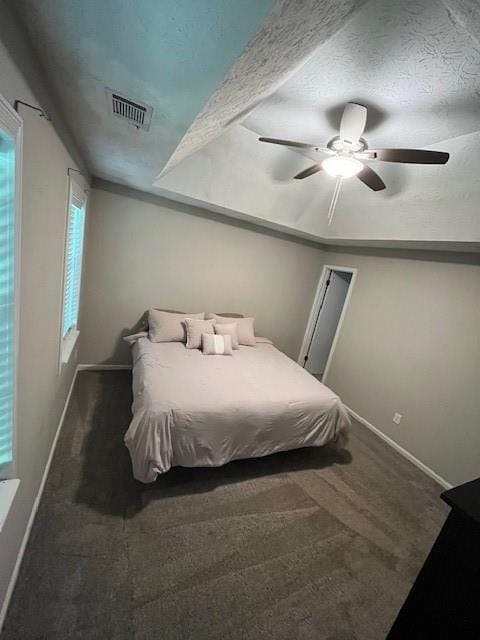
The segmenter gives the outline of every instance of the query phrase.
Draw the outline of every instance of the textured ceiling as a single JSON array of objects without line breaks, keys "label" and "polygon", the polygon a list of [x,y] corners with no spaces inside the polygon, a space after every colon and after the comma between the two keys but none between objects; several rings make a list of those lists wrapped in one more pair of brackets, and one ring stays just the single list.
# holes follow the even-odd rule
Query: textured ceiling
[{"label": "textured ceiling", "polygon": [[370,108],[365,136],[370,146],[399,146],[422,147],[480,129],[480,51],[465,28],[458,24],[440,0],[404,0],[400,2],[387,2],[383,0],[370,0],[348,25],[325,44],[272,96],[264,101],[244,122],[245,126],[264,135],[324,143],[337,134],[340,116],[346,100],[357,101]]},{"label": "textured ceiling", "polygon": [[[154,178],[170,156],[197,114],[223,79],[229,68],[264,21],[275,0],[81,0],[8,0],[27,30],[72,130],[78,139],[91,171],[142,188],[150,188]],[[105,86],[152,106],[154,110],[150,131],[146,133],[118,120],[109,113]]]},{"label": "textured ceiling", "polygon": [[[307,237],[360,242],[427,241],[479,244],[480,240],[479,194],[480,130],[480,12],[478,0],[277,0],[184,0],[81,0],[9,0],[23,20],[52,83],[58,100],[95,176],[183,201]],[[297,152],[257,142],[258,134],[324,143],[337,132],[343,105],[350,100],[361,102],[370,109],[365,136],[370,146],[434,147],[452,152],[447,166],[427,167],[375,164],[388,186],[384,192],[374,194],[355,179],[344,184],[332,228],[325,221],[333,183],[321,173],[301,182],[290,178],[310,161]],[[155,107],[152,128],[148,134],[121,123],[107,113],[105,85]],[[170,157],[169,171],[153,182]]]},{"label": "textured ceiling", "polygon": [[280,0],[262,27],[230,70],[223,82],[196,118],[165,168],[164,173],[192,153],[213,140],[235,122],[243,119],[245,115],[269,95],[320,46],[341,28],[366,1],[362,0]]},{"label": "textured ceiling", "polygon": [[257,143],[256,134],[242,126],[233,128],[174,168],[157,183],[163,195],[235,217],[256,221],[262,225],[327,243],[332,241],[357,245],[371,243],[375,246],[402,246],[406,243],[422,242],[422,248],[450,248],[457,251],[461,244],[465,251],[480,251],[480,182],[477,177],[480,161],[480,133],[474,133],[444,141],[442,147],[452,155],[447,165],[418,166],[379,162],[375,165],[388,186],[383,192],[373,192],[355,178],[344,180],[332,225],[327,224],[327,214],[335,180],[327,175],[318,174],[300,182],[290,177],[306,166],[304,157],[281,146]]},{"label": "textured ceiling", "polygon": [[449,12],[453,20],[460,26],[467,31],[476,45],[480,47],[480,3],[476,0],[441,0]]},{"label": "textured ceiling", "polygon": [[[462,243],[471,250],[479,250],[480,232],[478,163],[480,159],[480,48],[472,34],[476,33],[480,12],[468,12],[468,30],[463,0],[406,0],[400,3],[369,0],[342,29],[325,43],[271,96],[263,101],[245,120],[180,164],[156,184],[172,197],[186,196],[199,205],[221,208],[224,212],[255,216],[261,224],[273,225],[325,241],[347,239],[353,242],[431,242],[434,248],[440,243]],[[343,106],[347,100],[359,101],[370,108],[365,136],[371,146],[436,147],[451,153],[449,164],[437,167],[400,165],[377,162],[375,168],[388,184],[385,192],[373,193],[356,179],[348,180],[343,185],[333,225],[327,227],[326,216],[333,189],[332,180],[323,172],[300,182],[291,178],[310,163],[300,153],[276,146],[258,143],[258,134],[323,143],[336,134]],[[242,129],[250,135],[241,135]]]}]

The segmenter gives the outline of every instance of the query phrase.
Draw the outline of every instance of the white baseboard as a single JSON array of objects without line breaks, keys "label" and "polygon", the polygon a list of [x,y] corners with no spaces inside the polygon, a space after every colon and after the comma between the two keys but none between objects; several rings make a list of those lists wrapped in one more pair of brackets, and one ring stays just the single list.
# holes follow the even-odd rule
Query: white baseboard
[{"label": "white baseboard", "polygon": [[33,504],[31,512],[20,547],[14,567],[0,612],[0,633],[3,627],[10,602],[19,573],[23,558],[28,542],[34,522],[35,518],[44,490],[54,453],[66,413],[77,376],[78,366],[75,370],[73,377],[65,402],[64,406],[50,450],[43,474],[42,479]]},{"label": "white baseboard", "polygon": [[131,370],[133,365],[113,364],[80,364],[76,366],[78,371],[87,370],[94,370],[98,371],[107,370]]},{"label": "white baseboard", "polygon": [[380,430],[350,408],[344,404],[345,407],[352,417],[370,430],[408,460],[446,489],[452,488],[452,485],[409,452]]}]

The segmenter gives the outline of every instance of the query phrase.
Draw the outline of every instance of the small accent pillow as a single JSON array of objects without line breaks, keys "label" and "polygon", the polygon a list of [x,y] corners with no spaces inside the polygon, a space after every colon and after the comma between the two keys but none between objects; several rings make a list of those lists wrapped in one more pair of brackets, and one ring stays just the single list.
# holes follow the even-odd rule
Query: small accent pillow
[{"label": "small accent pillow", "polygon": [[214,330],[215,320],[202,320],[190,318],[187,318],[182,321],[186,330],[186,349],[200,349],[202,342],[202,334],[213,334]]},{"label": "small accent pillow", "polygon": [[190,314],[184,314],[167,312],[154,309],[149,309],[148,315],[149,333],[149,339],[153,342],[186,342],[185,325],[181,322],[187,318],[203,320],[205,315],[204,313]]},{"label": "small accent pillow", "polygon": [[214,334],[204,333],[202,336],[203,355],[232,355],[231,336],[227,335],[223,336]]},{"label": "small accent pillow", "polygon": [[[240,345],[252,346],[256,347],[256,341],[254,333],[254,317],[249,317],[247,318],[235,318],[235,322],[237,326],[238,341]],[[229,318],[211,313],[209,313],[207,318],[216,320],[217,324],[227,324],[232,323],[232,318]]]},{"label": "small accent pillow", "polygon": [[[215,334],[226,336],[224,335],[230,335],[232,348],[233,350],[239,349],[239,345],[237,329],[237,323],[221,324],[217,324],[214,328]],[[217,322],[214,319],[213,322]]]}]

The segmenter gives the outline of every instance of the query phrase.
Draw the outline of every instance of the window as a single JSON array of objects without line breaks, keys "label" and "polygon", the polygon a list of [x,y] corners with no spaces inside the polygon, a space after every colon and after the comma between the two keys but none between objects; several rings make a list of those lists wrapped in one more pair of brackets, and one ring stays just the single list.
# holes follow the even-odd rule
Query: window
[{"label": "window", "polygon": [[22,121],[6,100],[0,95],[0,480],[12,477],[14,468],[15,438],[16,366],[18,313],[18,259],[20,216],[20,178]]},{"label": "window", "polygon": [[78,320],[82,269],[86,203],[86,194],[83,189],[74,179],[70,178],[70,190],[68,208],[65,253],[62,318],[61,331],[61,364],[68,362],[79,334],[78,327]]}]

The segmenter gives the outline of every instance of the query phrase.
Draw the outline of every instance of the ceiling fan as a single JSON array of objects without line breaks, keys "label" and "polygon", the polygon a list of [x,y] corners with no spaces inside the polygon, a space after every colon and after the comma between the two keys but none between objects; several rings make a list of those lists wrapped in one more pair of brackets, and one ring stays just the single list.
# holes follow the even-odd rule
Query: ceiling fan
[{"label": "ceiling fan", "polygon": [[381,178],[366,162],[377,160],[389,162],[416,164],[445,164],[449,158],[449,154],[445,152],[403,148],[391,149],[369,149],[366,140],[361,137],[365,129],[367,118],[367,107],[350,101],[345,106],[341,120],[339,135],[331,139],[324,147],[306,143],[260,136],[259,141],[301,149],[324,153],[329,156],[320,163],[316,163],[295,175],[294,179],[304,179],[322,170],[337,179],[334,192],[328,214],[328,224],[331,224],[342,181],[344,179],[355,176],[368,187],[375,191],[383,190],[386,186]]}]

